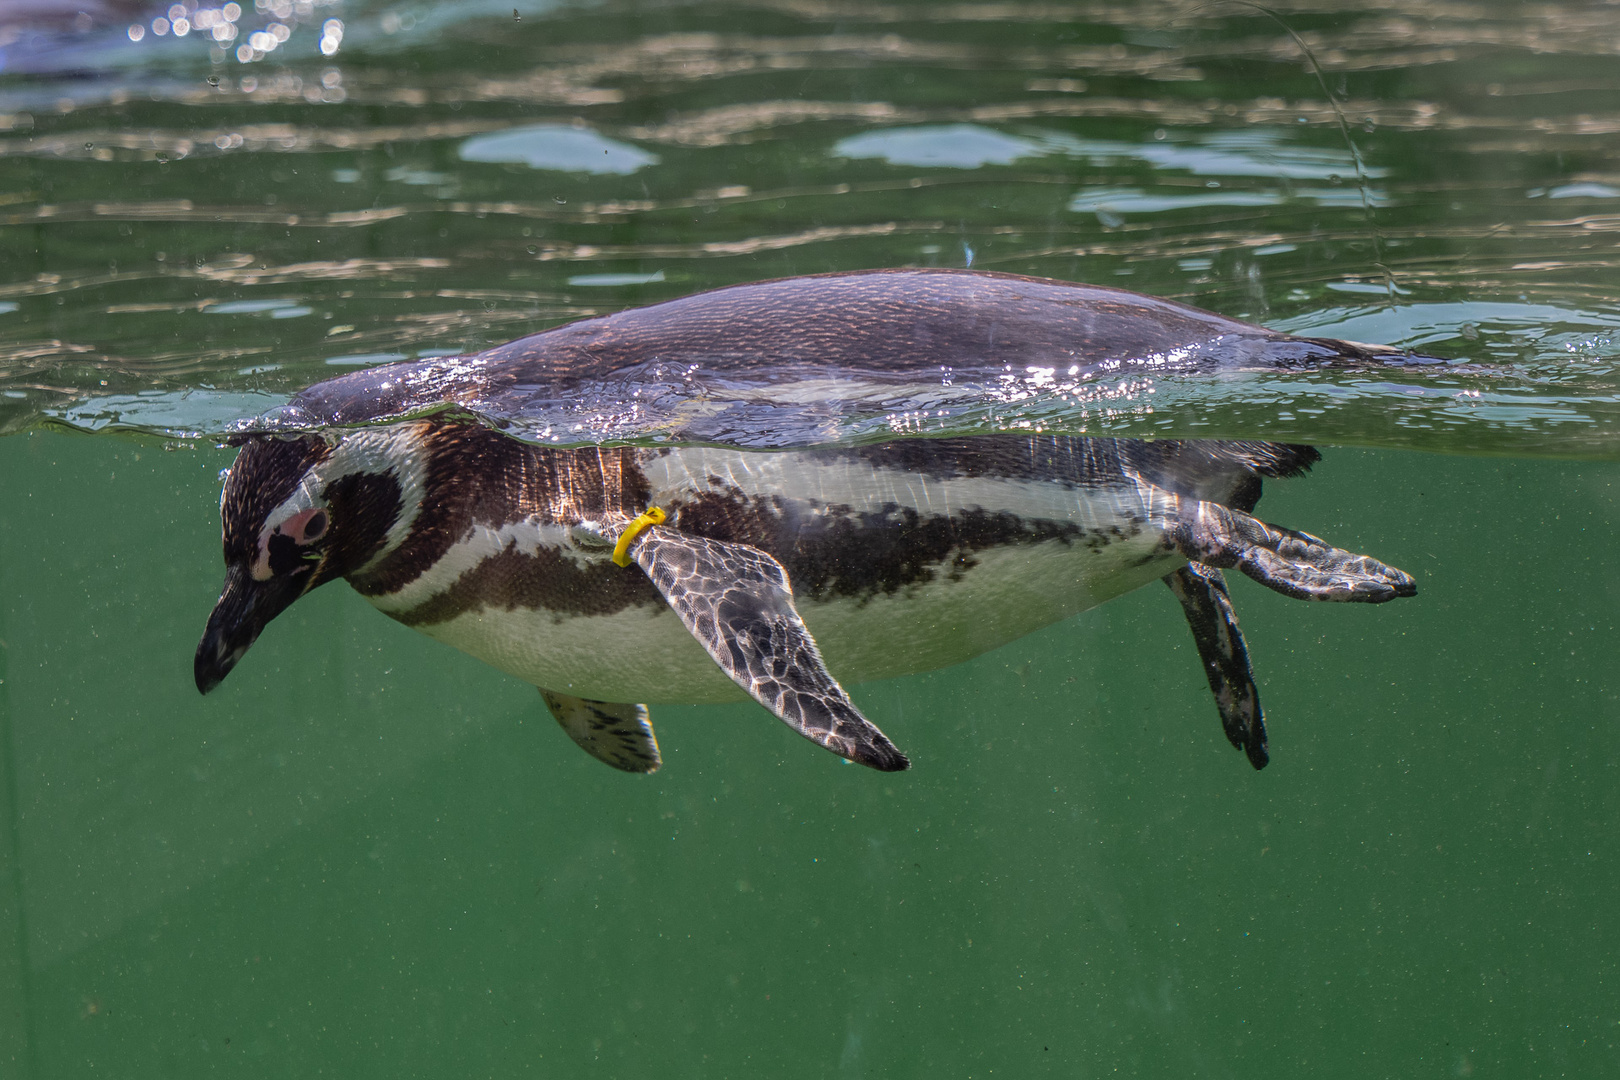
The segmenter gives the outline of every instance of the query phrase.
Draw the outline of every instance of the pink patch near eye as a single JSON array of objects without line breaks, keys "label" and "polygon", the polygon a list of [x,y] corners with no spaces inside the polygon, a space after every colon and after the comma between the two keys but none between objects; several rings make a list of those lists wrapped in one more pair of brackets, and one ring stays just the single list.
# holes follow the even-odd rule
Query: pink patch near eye
[{"label": "pink patch near eye", "polygon": [[269,543],[273,536],[280,535],[289,537],[296,545],[303,546],[322,539],[329,528],[329,512],[323,508],[311,508],[293,515],[274,527],[267,526],[260,536],[257,556],[249,569],[253,580],[262,581],[268,580],[273,576],[269,561]]},{"label": "pink patch near eye", "polygon": [[281,534],[289,537],[296,543],[302,545],[320,539],[325,533],[329,525],[329,516],[324,508],[313,508],[295,514],[282,523],[278,530]]}]

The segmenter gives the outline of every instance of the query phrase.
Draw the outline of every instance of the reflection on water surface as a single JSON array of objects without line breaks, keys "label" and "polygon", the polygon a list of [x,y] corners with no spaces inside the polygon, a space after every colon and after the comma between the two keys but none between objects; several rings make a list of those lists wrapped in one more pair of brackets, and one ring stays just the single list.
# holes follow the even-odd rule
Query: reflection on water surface
[{"label": "reflection on water surface", "polygon": [[[1,417],[14,430],[48,419],[182,435],[216,433],[243,415],[201,413],[194,427],[172,428],[173,399],[202,389],[257,409],[318,378],[334,359],[472,351],[572,318],[739,281],[821,270],[906,264],[971,266],[1124,286],[1307,332],[1389,342],[1490,365],[1466,390],[1508,400],[1508,409],[1388,424],[1409,402],[1349,386],[1308,426],[1276,418],[1263,396],[1220,433],[1610,457],[1614,452],[1613,296],[1596,284],[1612,272],[1619,100],[1603,75],[1616,30],[1586,7],[1451,6],[1430,10],[1286,8],[1274,18],[1243,6],[1152,4],[1114,6],[739,4],[491,7],[289,3],[178,7],[193,33],[157,32],[96,12],[90,25],[16,28],[56,57],[49,79],[13,74],[0,88],[0,156],[13,178],[0,217],[18,258],[0,292],[11,311],[0,353]],[[1230,395],[1212,390],[1207,409],[1172,410],[1141,395],[1104,418],[1066,414],[1059,401],[997,418],[996,425],[1129,434],[1206,433]],[[237,56],[275,25],[275,48]],[[329,20],[342,23],[341,41],[323,52]],[[1200,387],[1168,387],[1173,396],[1196,403]]]}]

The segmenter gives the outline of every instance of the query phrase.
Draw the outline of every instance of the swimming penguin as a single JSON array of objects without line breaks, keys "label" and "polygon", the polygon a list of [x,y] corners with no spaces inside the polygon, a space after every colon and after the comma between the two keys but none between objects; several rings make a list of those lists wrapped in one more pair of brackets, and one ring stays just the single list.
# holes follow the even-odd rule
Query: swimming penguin
[{"label": "swimming penguin", "polygon": [[[1258,770],[1268,762],[1265,728],[1249,660],[1221,571],[1229,567],[1293,598],[1376,603],[1416,593],[1404,572],[1252,516],[1264,478],[1298,476],[1320,457],[1308,446],[1246,441],[1186,441],[1005,434],[762,450],[707,445],[544,447],[466,420],[426,418],[323,434],[245,434],[221,496],[226,582],[194,657],[198,689],[213,690],[276,615],[315,586],[342,577],[383,613],[535,685],[568,735],[596,757],[624,771],[651,772],[661,763],[647,704],[755,699],[800,734],[851,760],[886,771],[908,768],[908,759],[860,712],[840,685],[940,668],[975,656],[1159,578],[1183,606],[1228,738]],[[383,421],[448,402],[490,418],[492,402],[582,403],[582,393],[630,395],[649,365],[697,374],[705,386],[752,372],[801,399],[811,375],[877,380],[920,370],[1045,361],[1112,371],[1173,362],[1185,368],[1375,361],[1383,348],[1292,337],[1138,294],[1005,275],[896,271],[803,278],[735,287],[557,328],[478,354],[370,369],[310,387],[283,414],[311,426]],[[769,430],[733,442],[773,446]]]}]

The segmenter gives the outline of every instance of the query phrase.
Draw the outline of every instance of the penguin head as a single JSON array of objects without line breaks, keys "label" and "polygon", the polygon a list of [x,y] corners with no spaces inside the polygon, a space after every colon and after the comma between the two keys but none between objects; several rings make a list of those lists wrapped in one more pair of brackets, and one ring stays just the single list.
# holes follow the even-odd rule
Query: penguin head
[{"label": "penguin head", "polygon": [[220,500],[226,580],[197,648],[194,671],[198,689],[206,694],[222,681],[272,619],[313,588],[346,575],[385,553],[408,527],[401,479],[400,436],[383,429],[361,432],[335,444],[314,435],[283,439],[255,436],[247,439],[227,474]]}]

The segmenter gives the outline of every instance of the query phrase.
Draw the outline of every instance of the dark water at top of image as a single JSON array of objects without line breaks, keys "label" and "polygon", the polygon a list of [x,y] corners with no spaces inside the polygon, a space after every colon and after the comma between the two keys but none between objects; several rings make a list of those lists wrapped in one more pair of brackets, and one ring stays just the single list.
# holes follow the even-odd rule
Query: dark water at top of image
[{"label": "dark water at top of image", "polygon": [[[563,322],[740,282],[806,273],[894,266],[974,267],[1114,286],[1176,299],[1294,333],[1388,343],[1462,361],[1455,367],[1095,379],[1060,396],[1034,372],[980,408],[931,419],[900,407],[827,432],[827,439],[1025,429],[1115,434],[1251,436],[1472,452],[1615,458],[1620,452],[1619,306],[1613,289],[1620,224],[1620,21],[1611,5],[1287,3],[1269,13],[1241,4],[890,3],[796,2],[427,5],[286,0],[217,6],[187,0],[170,8],[109,3],[65,16],[46,5],[0,5],[0,427],[130,428],[180,438],[212,435],[284,403],[299,388],[362,365],[474,352]],[[922,381],[895,400],[932,401],[940,387]]]}]

